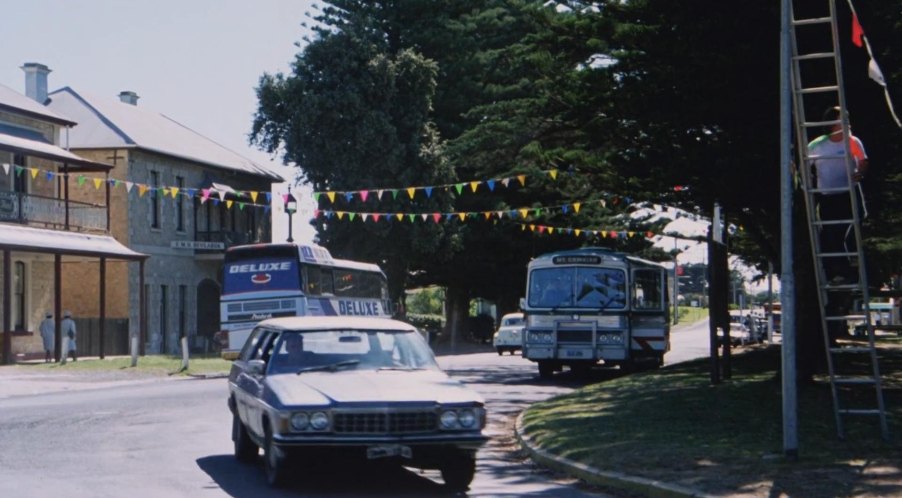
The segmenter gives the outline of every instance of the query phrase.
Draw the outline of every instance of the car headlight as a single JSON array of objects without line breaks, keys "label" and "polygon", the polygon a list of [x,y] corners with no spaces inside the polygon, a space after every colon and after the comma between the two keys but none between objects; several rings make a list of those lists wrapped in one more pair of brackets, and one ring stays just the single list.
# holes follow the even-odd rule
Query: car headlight
[{"label": "car headlight", "polygon": [[443,411],[440,415],[439,421],[442,430],[468,430],[481,429],[485,423],[485,413],[483,409],[479,408],[460,408],[456,409],[448,409]]},{"label": "car headlight", "polygon": [[307,429],[310,422],[310,418],[306,412],[302,412],[292,414],[290,421],[292,430],[297,431],[303,431]]},{"label": "car headlight", "polygon": [[475,413],[471,410],[463,410],[458,413],[457,418],[459,423],[461,427],[466,428],[470,428],[474,426],[476,422],[476,417]]},{"label": "car headlight", "polygon": [[314,412],[310,417],[310,425],[314,430],[321,431],[326,429],[329,425],[329,419],[325,412]]},{"label": "car headlight", "polygon": [[440,421],[442,428],[447,429],[452,429],[457,427],[458,421],[458,416],[456,411],[452,410],[447,410],[442,413],[440,417]]}]

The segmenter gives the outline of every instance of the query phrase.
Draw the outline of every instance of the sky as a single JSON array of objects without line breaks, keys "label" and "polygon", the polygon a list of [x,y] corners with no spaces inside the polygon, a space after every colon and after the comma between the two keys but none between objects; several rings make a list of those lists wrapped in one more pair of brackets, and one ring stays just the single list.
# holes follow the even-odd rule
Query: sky
[{"label": "sky", "polygon": [[[251,160],[269,167],[288,180],[296,178],[296,170],[281,165],[280,160],[249,146],[247,140],[257,103],[255,89],[263,73],[290,72],[290,64],[309,30],[300,25],[316,12],[313,0],[28,0],[3,3],[3,47],[0,51],[0,83],[24,94],[24,72],[19,68],[28,61],[49,66],[48,91],[68,86],[88,93],[116,98],[121,91],[130,90],[139,94],[138,105],[167,116]],[[309,188],[302,187],[298,212],[293,217],[293,238],[301,243],[313,241],[314,231],[308,223],[314,208]],[[273,209],[273,241],[284,241],[288,231],[288,218],[280,206]],[[274,185],[274,193],[285,193],[287,184]]]},{"label": "sky", "polygon": [[[317,12],[315,0],[31,0],[4,3],[3,48],[0,52],[0,83],[24,94],[24,73],[20,68],[26,62],[42,63],[52,69],[48,81],[49,92],[67,86],[79,91],[116,98],[121,91],[130,90],[139,94],[138,105],[165,115],[259,164],[267,165],[290,181],[296,177],[296,169],[281,165],[280,161],[246,143],[257,104],[255,89],[263,73],[289,73],[291,63],[310,31],[301,25]],[[314,208],[310,188],[294,185],[293,191],[301,190],[298,213],[293,216],[293,238],[299,242],[312,242],[315,233],[309,223]],[[679,264],[706,263],[706,245],[678,240]],[[708,225],[680,217],[664,230],[690,235],[705,235]],[[278,202],[273,209],[273,241],[283,241],[287,236],[289,219]],[[655,243],[668,250],[674,249],[674,239],[665,236]],[[275,194],[285,193],[287,184],[279,184],[273,188]]]}]

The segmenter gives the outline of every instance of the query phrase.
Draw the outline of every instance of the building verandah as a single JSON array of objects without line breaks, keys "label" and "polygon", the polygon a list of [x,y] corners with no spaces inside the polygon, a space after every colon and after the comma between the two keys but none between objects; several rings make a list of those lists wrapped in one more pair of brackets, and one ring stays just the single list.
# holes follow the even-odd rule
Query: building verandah
[{"label": "building verandah", "polygon": [[[84,312],[84,306],[75,306],[82,297],[97,304],[99,332],[96,353],[102,357],[106,354],[109,341],[107,337],[107,312],[109,288],[107,269],[110,264],[135,264],[139,265],[137,288],[143,289],[144,265],[148,256],[128,249],[109,236],[56,231],[0,224],[0,294],[2,301],[0,316],[2,327],[2,364],[10,364],[16,358],[44,352],[37,328],[45,313],[51,312],[55,322],[55,359],[59,359],[61,341],[60,324],[64,310],[74,307]],[[65,265],[97,264],[96,285],[84,285],[99,291],[97,296],[77,296],[64,294]],[[145,335],[143,296],[139,296],[135,303],[130,303],[133,309],[137,309],[139,344],[143,344]],[[114,293],[121,294],[122,289],[112,289]],[[83,340],[87,337],[80,332],[79,339]]]}]

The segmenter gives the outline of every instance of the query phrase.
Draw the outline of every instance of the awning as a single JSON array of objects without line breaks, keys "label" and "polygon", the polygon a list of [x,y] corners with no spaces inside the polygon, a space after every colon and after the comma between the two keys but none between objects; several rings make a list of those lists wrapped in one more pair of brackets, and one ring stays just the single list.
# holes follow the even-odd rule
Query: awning
[{"label": "awning", "polygon": [[101,257],[116,259],[137,261],[147,259],[149,255],[136,252],[123,245],[111,236],[89,234],[36,228],[5,224],[0,224],[0,250],[10,250],[41,253]]},{"label": "awning", "polygon": [[4,150],[25,155],[48,159],[53,161],[65,163],[76,168],[80,171],[100,171],[104,172],[113,169],[111,165],[96,162],[85,159],[57,146],[43,142],[19,137],[6,134],[0,134],[0,150]]}]

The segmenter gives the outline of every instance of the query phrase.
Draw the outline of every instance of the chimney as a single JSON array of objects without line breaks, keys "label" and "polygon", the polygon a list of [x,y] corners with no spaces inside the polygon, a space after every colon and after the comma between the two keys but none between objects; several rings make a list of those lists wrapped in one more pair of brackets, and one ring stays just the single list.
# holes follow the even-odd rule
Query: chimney
[{"label": "chimney", "polygon": [[123,91],[119,93],[119,98],[121,102],[136,106],[137,102],[140,97],[136,93],[132,91]]},{"label": "chimney", "polygon": [[25,73],[26,77],[25,84],[26,96],[34,100],[43,105],[46,101],[48,96],[48,75],[51,71],[46,65],[30,62],[24,64],[21,68]]}]

